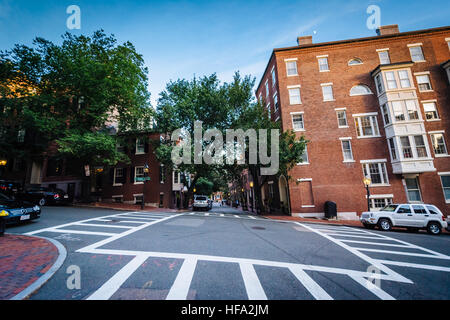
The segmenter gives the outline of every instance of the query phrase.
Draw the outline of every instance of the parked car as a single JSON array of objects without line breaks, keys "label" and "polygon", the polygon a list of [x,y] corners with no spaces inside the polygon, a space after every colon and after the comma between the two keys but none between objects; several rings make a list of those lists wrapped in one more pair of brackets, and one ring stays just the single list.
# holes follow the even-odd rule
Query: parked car
[{"label": "parked car", "polygon": [[209,199],[208,200],[208,211],[212,209],[213,205],[213,200]]},{"label": "parked car", "polygon": [[394,227],[404,227],[413,230],[426,229],[431,235],[439,235],[443,229],[447,228],[447,223],[441,211],[436,206],[427,204],[391,204],[379,211],[375,212],[366,212],[362,213],[360,220],[363,225],[367,228],[373,228],[377,225],[380,230],[389,231]]},{"label": "parked car", "polygon": [[447,229],[446,227],[447,231],[449,231],[450,233],[450,217],[448,217],[446,221],[447,221]]},{"label": "parked car", "polygon": [[69,195],[61,189],[57,189],[41,187],[32,187],[27,189],[22,193],[18,194],[17,198],[37,204],[41,206],[50,205],[61,205],[70,203]]},{"label": "parked car", "polygon": [[0,212],[2,216],[6,216],[2,219],[5,219],[7,224],[12,224],[21,222],[26,221],[34,220],[40,218],[41,210],[39,206],[29,202],[18,200],[3,193],[0,193]]},{"label": "parked car", "polygon": [[19,182],[7,180],[0,180],[0,192],[8,196],[14,196],[18,193],[22,192],[22,186]]},{"label": "parked car", "polygon": [[196,195],[194,196],[193,209],[194,211],[201,210],[208,210],[208,209],[210,205],[207,196],[200,195]]}]

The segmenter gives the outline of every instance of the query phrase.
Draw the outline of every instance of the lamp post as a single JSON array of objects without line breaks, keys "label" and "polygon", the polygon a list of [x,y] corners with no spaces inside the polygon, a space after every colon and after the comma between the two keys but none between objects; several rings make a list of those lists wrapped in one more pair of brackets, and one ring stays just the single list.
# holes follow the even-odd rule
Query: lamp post
[{"label": "lamp post", "polygon": [[372,183],[371,178],[367,177],[366,176],[363,180],[363,182],[366,188],[367,192],[367,199],[368,211],[371,211],[370,200],[370,191],[369,187],[371,184]]},{"label": "lamp post", "polygon": [[0,159],[0,178],[3,174],[3,169],[7,164],[7,160]]},{"label": "lamp post", "polygon": [[141,205],[141,209],[144,210],[145,206],[145,184],[148,179],[149,169],[149,167],[147,163],[144,166],[144,175],[143,188],[143,192]]},{"label": "lamp post", "polygon": [[252,212],[254,212],[254,192],[253,190],[254,184],[252,180],[249,184],[251,189],[251,194],[252,198],[251,205]]}]

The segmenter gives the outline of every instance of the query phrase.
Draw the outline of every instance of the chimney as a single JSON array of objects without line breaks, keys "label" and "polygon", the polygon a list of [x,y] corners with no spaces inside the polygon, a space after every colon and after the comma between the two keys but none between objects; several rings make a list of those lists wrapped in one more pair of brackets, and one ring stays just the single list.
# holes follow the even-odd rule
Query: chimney
[{"label": "chimney", "polygon": [[312,36],[301,36],[303,37],[298,37],[297,40],[298,46],[300,46],[311,45],[312,43]]},{"label": "chimney", "polygon": [[376,31],[378,36],[388,35],[392,34],[396,34],[400,33],[399,30],[399,26],[396,24],[394,25],[380,26]]}]

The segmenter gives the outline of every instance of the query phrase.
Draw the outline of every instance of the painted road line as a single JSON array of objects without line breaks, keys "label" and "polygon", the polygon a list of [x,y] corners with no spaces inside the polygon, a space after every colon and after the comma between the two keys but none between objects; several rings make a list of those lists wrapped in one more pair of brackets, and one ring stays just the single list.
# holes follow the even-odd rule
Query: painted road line
[{"label": "painted road line", "polygon": [[78,223],[80,224],[75,224],[73,225],[82,226],[86,226],[99,227],[110,228],[114,228],[131,229],[135,227],[127,226],[119,226],[113,225],[101,224],[83,223]]},{"label": "painted road line", "polygon": [[[333,236],[350,237],[357,238],[370,239],[383,240],[382,238],[378,237],[373,237],[361,235],[362,236],[357,235],[353,235],[339,234],[326,234],[329,236]],[[342,239],[337,239],[340,240]]]},{"label": "painted road line", "polygon": [[97,290],[91,295],[86,300],[108,300],[133,273],[144,263],[147,258],[146,256],[137,256],[132,260]]},{"label": "painted road line", "polygon": [[384,291],[379,287],[372,283],[368,280],[364,278],[351,276],[351,278],[373,293],[375,295],[381,299],[384,300],[396,300],[396,299]]},{"label": "painted road line", "polygon": [[383,260],[377,260],[381,263],[384,264],[393,265],[397,266],[414,268],[431,270],[438,271],[446,272],[450,272],[450,268],[448,267],[444,267],[431,265],[417,264],[412,263],[395,261]]},{"label": "painted road line", "polygon": [[264,291],[256,273],[252,264],[248,263],[240,263],[240,268],[248,298],[250,300],[267,300],[267,297]]},{"label": "painted road line", "polygon": [[225,215],[224,214],[220,214],[220,217],[224,217]]},{"label": "painted road line", "polygon": [[[361,248],[354,248],[355,250],[371,252],[382,253],[411,256],[428,258],[441,259],[446,260],[450,260],[450,256],[439,256],[431,254],[424,254],[407,252],[397,251],[393,251],[377,249]],[[411,248],[414,249],[416,248]]]},{"label": "painted road line", "polygon": [[108,237],[116,235],[118,234],[114,233],[99,232],[85,231],[77,230],[61,229],[49,229],[44,232],[68,233],[73,234],[78,234],[91,235],[106,236]]},{"label": "painted road line", "polygon": [[355,234],[359,234],[363,235],[366,234],[360,231],[343,230],[341,229],[325,229],[321,228],[320,231],[334,233],[332,232],[342,233]]},{"label": "painted road line", "polygon": [[145,221],[156,221],[159,219],[147,218],[140,217],[130,216],[120,216],[127,219],[133,219]]},{"label": "painted road line", "polygon": [[209,213],[205,213],[204,216],[210,216],[210,214]]},{"label": "painted road line", "polygon": [[110,215],[82,220],[64,224],[56,226],[40,229],[23,234],[26,235],[33,235],[39,233],[45,232],[52,229],[57,228],[61,228],[66,227],[72,225],[76,223],[81,223],[93,221],[100,219],[112,218],[116,218],[119,216],[116,214],[112,215]]},{"label": "painted road line", "polygon": [[147,223],[144,221],[134,221],[123,220],[115,222],[118,223],[126,223],[135,224],[139,224],[141,225]]},{"label": "painted road line", "polygon": [[290,267],[289,269],[301,283],[310,293],[316,300],[333,300],[333,298],[321,287],[304,271],[301,269],[297,267]]},{"label": "painted road line", "polygon": [[371,245],[384,246],[393,247],[410,248],[414,248],[410,246],[409,245],[385,243],[373,242],[362,241],[354,240],[340,240],[340,241],[348,243],[352,243],[363,244]]},{"label": "painted road line", "polygon": [[252,219],[256,219],[256,218],[252,216],[248,216],[248,218]]},{"label": "painted road line", "polygon": [[186,300],[188,295],[190,286],[197,263],[197,259],[193,258],[189,258],[191,259],[186,259],[183,263],[182,267],[180,269],[176,279],[171,288],[165,300]]},{"label": "painted road line", "polygon": [[240,216],[236,215],[233,216],[236,218],[240,218]]}]

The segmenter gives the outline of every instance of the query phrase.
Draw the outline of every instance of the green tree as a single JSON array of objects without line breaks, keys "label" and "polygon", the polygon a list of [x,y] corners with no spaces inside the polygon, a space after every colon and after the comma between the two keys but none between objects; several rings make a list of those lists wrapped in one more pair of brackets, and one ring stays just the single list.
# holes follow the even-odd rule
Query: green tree
[{"label": "green tree", "polygon": [[[94,165],[111,165],[124,160],[125,155],[116,151],[115,130],[133,132],[147,129],[152,125],[153,110],[150,106],[149,99],[150,95],[147,89],[148,71],[141,56],[129,41],[119,45],[114,36],[108,36],[102,30],[94,32],[91,36],[77,36],[67,33],[63,35],[61,45],[41,38],[35,38],[32,47],[17,45],[12,49],[0,53],[0,121],[4,131],[0,133],[0,151],[14,157],[19,156],[32,161],[40,159],[51,144],[55,144],[60,156],[78,160],[80,163]],[[27,138],[22,144],[18,143],[16,137],[25,131]]]}]

